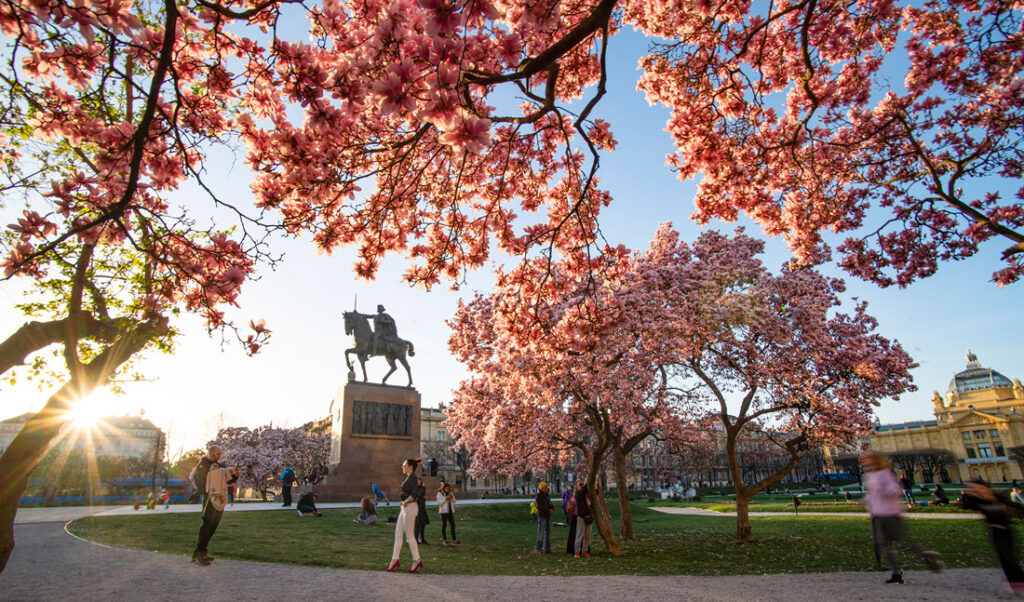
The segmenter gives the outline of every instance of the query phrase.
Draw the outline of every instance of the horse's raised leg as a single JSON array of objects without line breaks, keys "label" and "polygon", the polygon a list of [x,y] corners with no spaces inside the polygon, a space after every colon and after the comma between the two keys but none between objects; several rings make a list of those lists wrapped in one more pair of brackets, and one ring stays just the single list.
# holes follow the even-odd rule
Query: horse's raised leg
[{"label": "horse's raised leg", "polygon": [[387,361],[390,368],[389,370],[382,380],[382,384],[385,384],[389,376],[396,371],[396,366],[394,361],[394,357],[390,354],[388,354],[384,356]]}]

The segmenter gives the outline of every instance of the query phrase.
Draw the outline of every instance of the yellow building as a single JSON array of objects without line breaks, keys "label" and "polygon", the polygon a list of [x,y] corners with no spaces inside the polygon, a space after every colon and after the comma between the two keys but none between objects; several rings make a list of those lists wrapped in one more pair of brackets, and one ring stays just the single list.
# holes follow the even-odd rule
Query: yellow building
[{"label": "yellow building", "polygon": [[[944,469],[951,480],[966,481],[978,477],[997,482],[1024,478],[1021,467],[1008,453],[1011,448],[1024,445],[1024,387],[1019,379],[1012,381],[995,370],[981,366],[976,355],[968,351],[966,368],[951,379],[944,399],[938,392],[933,392],[934,419],[896,424],[877,424],[870,437],[870,448],[886,453],[928,449],[943,449],[951,452],[955,462]],[[917,483],[943,480],[939,476],[918,471],[913,477]]]}]

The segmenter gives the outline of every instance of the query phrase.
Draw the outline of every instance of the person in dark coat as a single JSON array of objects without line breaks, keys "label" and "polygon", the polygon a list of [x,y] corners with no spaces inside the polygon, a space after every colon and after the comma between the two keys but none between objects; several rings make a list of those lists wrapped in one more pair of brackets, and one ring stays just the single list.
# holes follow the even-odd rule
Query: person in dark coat
[{"label": "person in dark coat", "polygon": [[589,558],[590,556],[589,552],[593,522],[594,520],[591,503],[586,486],[586,482],[581,480],[578,484],[574,497],[576,505],[577,518],[576,522],[575,557],[578,558],[582,557]]},{"label": "person in dark coat", "polygon": [[315,507],[315,502],[318,498],[318,496],[312,492],[308,492],[299,497],[297,504],[297,509],[300,514],[304,516],[314,516],[319,517],[323,515]]},{"label": "person in dark coat", "polygon": [[966,491],[961,501],[963,508],[982,513],[989,528],[990,537],[1011,591],[1018,594],[1024,593],[1024,571],[1018,559],[1013,526],[1010,519],[1024,517],[1024,506],[1011,501],[1005,494],[993,490],[984,480],[979,478],[969,483]]},{"label": "person in dark coat", "polygon": [[416,497],[416,501],[418,508],[418,513],[415,524],[415,535],[418,543],[422,545],[430,545],[425,539],[425,526],[430,523],[426,510],[426,489],[422,480],[418,479],[417,484]]},{"label": "person in dark coat", "polygon": [[536,553],[551,553],[550,538],[550,526],[551,516],[554,511],[548,491],[548,485],[545,481],[538,484],[538,493],[536,497],[535,502],[538,512],[538,527],[536,545]]},{"label": "person in dark coat", "polygon": [[282,485],[283,508],[291,506],[292,502],[291,490],[293,485],[297,479],[293,467],[286,467],[280,478]]},{"label": "person in dark coat", "polygon": [[570,555],[575,555],[576,521],[576,506],[574,496],[569,496],[566,502],[565,508],[568,519],[569,531],[566,546],[566,552]]},{"label": "person in dark coat", "polygon": [[945,506],[949,505],[949,499],[947,495],[941,485],[936,485],[933,495],[935,500],[936,505],[941,506]]}]

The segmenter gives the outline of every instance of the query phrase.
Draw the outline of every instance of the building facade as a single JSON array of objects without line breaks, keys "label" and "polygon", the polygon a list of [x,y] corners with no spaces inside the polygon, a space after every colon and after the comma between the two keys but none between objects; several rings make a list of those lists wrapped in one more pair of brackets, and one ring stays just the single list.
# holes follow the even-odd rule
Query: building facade
[{"label": "building facade", "polygon": [[[1019,379],[1011,380],[995,370],[981,366],[976,355],[968,351],[966,369],[954,375],[947,388],[945,398],[935,391],[932,396],[933,419],[893,424],[876,424],[870,438],[870,448],[884,453],[907,452],[914,450],[949,450],[954,461],[944,469],[950,480],[965,481],[980,477],[992,482],[1003,482],[1024,478],[1020,464],[1008,453],[1011,448],[1024,445],[1024,387]],[[930,471],[918,470],[913,477],[917,483],[945,480]]]},{"label": "building facade", "polygon": [[[82,449],[90,448],[94,456],[143,459],[162,458],[165,444],[164,433],[149,420],[140,416],[103,417],[89,436],[70,438],[58,438],[59,442],[67,441],[73,445]],[[4,452],[34,413],[30,412],[0,421],[0,453]]]}]

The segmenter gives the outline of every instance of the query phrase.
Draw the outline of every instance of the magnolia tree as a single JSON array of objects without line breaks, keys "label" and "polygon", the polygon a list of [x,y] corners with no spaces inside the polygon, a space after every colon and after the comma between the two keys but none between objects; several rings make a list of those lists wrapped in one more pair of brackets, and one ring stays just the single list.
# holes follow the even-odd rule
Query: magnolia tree
[{"label": "magnolia tree", "polygon": [[[669,127],[679,150],[671,159],[684,179],[702,174],[697,218],[732,217],[744,210],[774,235],[786,235],[800,263],[821,260],[820,230],[856,230],[877,214],[882,225],[843,245],[845,268],[884,285],[930,274],[938,261],[969,256],[988,238],[1009,243],[997,282],[1012,282],[1021,275],[1021,201],[991,186],[1018,187],[1021,176],[1020,9],[997,2],[936,1],[902,9],[890,2],[669,3],[646,0],[553,0],[539,3],[444,0],[295,1],[211,0],[64,3],[28,0],[0,5],[0,24],[6,55],[0,63],[0,192],[4,206],[22,209],[0,236],[5,277],[35,278],[37,295],[23,306],[31,319],[0,347],[4,371],[28,360],[65,383],[0,459],[0,567],[11,551],[15,500],[73,400],[100,386],[143,349],[169,349],[175,330],[169,319],[183,311],[200,313],[214,330],[231,325],[225,314],[258,261],[270,259],[265,236],[278,225],[290,233],[309,232],[321,250],[357,245],[359,274],[372,278],[386,253],[403,253],[410,263],[406,278],[429,286],[443,278],[459,283],[465,270],[484,264],[493,248],[531,260],[501,276],[503,312],[526,336],[551,295],[597,268],[614,269],[619,250],[599,246],[598,213],[611,199],[597,181],[598,155],[616,147],[609,123],[596,117],[607,84],[612,38],[624,24],[653,36],[657,43],[642,64],[641,86],[650,99],[672,109]],[[237,132],[246,145],[256,208],[235,198],[212,198],[218,218],[208,221],[191,197],[179,208],[168,195],[187,181],[212,197],[204,172],[206,151]],[[239,337],[254,352],[268,333],[261,323],[252,323],[254,333]],[[883,57],[901,43],[910,60],[890,66]],[[52,345],[59,359],[42,366],[39,353]]]},{"label": "magnolia tree", "polygon": [[[133,3],[100,0],[87,3],[39,2],[3,3],[0,12],[5,57],[0,63],[0,195],[13,220],[0,235],[0,258],[5,278],[23,277],[29,281],[29,299],[21,306],[28,320],[0,345],[0,369],[9,380],[35,373],[49,376],[40,385],[60,384],[40,412],[25,425],[0,460],[0,570],[13,548],[13,517],[27,477],[65,421],[67,410],[80,399],[128,368],[134,355],[145,350],[170,350],[175,329],[169,318],[187,311],[203,316],[212,330],[231,326],[223,311],[236,303],[240,287],[267,251],[263,246],[268,231],[258,219],[234,212],[238,228],[233,234],[194,213],[196,206],[174,206],[168,196],[189,179],[202,191],[205,151],[234,128],[231,108],[238,81],[225,69],[227,58],[245,53],[236,37],[223,31],[226,24],[204,19],[172,1]],[[269,334],[262,324],[252,323],[253,334],[239,336],[253,353]],[[233,214],[231,204],[222,203],[221,220]],[[17,369],[30,360],[29,370]]]},{"label": "magnolia tree", "polygon": [[232,427],[219,430],[215,442],[223,448],[223,462],[238,469],[238,482],[241,487],[249,487],[259,492],[263,500],[267,499],[268,492],[279,485],[279,475],[286,466],[296,467],[308,472],[316,465],[326,461],[330,445],[330,435],[310,433],[302,428],[286,429],[266,425],[251,429],[244,427]]},{"label": "magnolia tree", "polygon": [[765,233],[785,236],[799,264],[815,264],[823,258],[822,230],[856,233],[840,245],[841,265],[850,273],[882,285],[903,285],[936,272],[938,262],[960,260],[975,254],[983,242],[993,239],[1002,245],[1005,265],[992,276],[1000,286],[1018,280],[1024,272],[1024,139],[1024,51],[1021,6],[999,0],[932,0],[901,4],[885,0],[860,2],[818,1],[696,3],[687,7],[638,0],[624,4],[624,20],[661,39],[643,61],[640,85],[650,100],[672,109],[668,126],[677,147],[670,160],[682,179],[700,177],[694,217],[701,223],[715,217],[733,220],[741,211],[764,226]]},{"label": "magnolia tree", "polygon": [[[663,227],[652,246],[652,262],[662,268],[649,276],[663,285],[655,299],[677,318],[664,335],[679,345],[673,378],[693,412],[713,414],[721,424],[728,467],[737,496],[737,541],[751,540],[748,506],[752,495],[778,482],[795,467],[804,451],[813,446],[844,444],[871,427],[871,411],[878,401],[914,389],[909,371],[915,364],[899,345],[873,333],[876,323],[859,303],[850,314],[837,313],[842,282],[830,280],[810,269],[784,270],[776,276],[765,269],[758,257],[763,243],[741,234],[731,239],[710,231],[700,236],[691,248]],[[764,470],[760,479],[749,481],[740,460],[746,438],[764,437],[765,453],[776,445],[789,459],[775,470]]]},{"label": "magnolia tree", "polygon": [[[291,227],[315,230],[319,246],[360,245],[359,272],[373,274],[383,253],[400,250],[415,260],[407,278],[429,284],[486,260],[492,240],[514,255],[531,248],[580,257],[597,240],[597,213],[611,198],[597,187],[598,153],[616,147],[609,124],[595,117],[612,76],[607,70],[616,32],[627,25],[651,37],[651,52],[641,60],[640,90],[672,111],[667,125],[677,148],[669,160],[682,179],[700,177],[696,219],[734,219],[740,211],[761,223],[768,234],[785,236],[800,264],[816,263],[824,257],[821,230],[857,233],[840,246],[842,265],[852,273],[886,286],[933,274],[938,262],[969,257],[988,239],[1003,241],[1006,265],[993,276],[1000,285],[1018,280],[1024,267],[1024,208],[1021,201],[1024,50],[1020,7],[997,0],[935,0],[901,5],[885,0],[851,3],[832,0],[673,3],[648,0],[551,0],[539,3],[438,0],[363,2],[337,0],[309,6],[311,41],[274,41],[254,68],[258,81],[244,96],[253,118],[240,123],[257,176],[256,191],[263,206],[279,208]],[[285,3],[219,3],[219,18],[256,13],[259,23],[272,24],[295,8]],[[356,195],[372,179],[372,192]]]},{"label": "magnolia tree", "polygon": [[533,309],[544,320],[532,323],[543,332],[531,338],[521,336],[521,324],[508,321],[500,309],[517,298],[516,290],[501,290],[460,305],[453,321],[449,348],[472,374],[454,392],[446,424],[461,446],[474,452],[473,471],[497,471],[511,474],[568,465],[578,451],[594,510],[597,528],[611,554],[621,553],[598,482],[598,473],[606,459],[615,463],[621,512],[620,536],[632,538],[632,526],[626,479],[626,455],[652,433],[679,432],[678,420],[659,365],[671,347],[658,329],[661,309],[651,303],[636,272],[644,267],[625,256],[615,271],[599,282],[585,278]]}]

